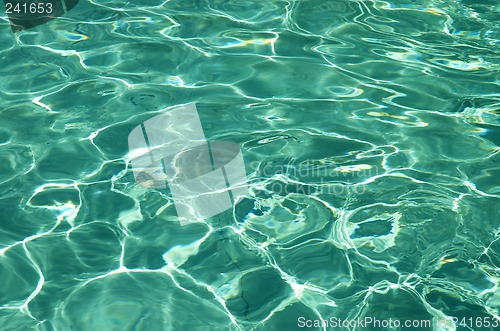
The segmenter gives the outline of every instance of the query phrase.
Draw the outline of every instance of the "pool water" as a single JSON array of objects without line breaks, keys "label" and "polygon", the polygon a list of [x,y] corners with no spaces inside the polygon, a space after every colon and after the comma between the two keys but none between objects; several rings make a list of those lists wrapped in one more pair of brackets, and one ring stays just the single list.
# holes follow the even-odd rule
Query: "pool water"
[{"label": "pool water", "polygon": [[[246,1],[242,0],[98,1],[83,0],[59,19],[14,33],[3,11],[0,30],[0,331],[187,330],[498,330],[500,323],[500,3],[495,0],[358,0]],[[195,105],[206,141],[228,141],[238,145],[244,160],[246,188],[225,212],[190,223],[181,223],[172,188],[140,183],[134,175],[134,152],[129,146],[129,134],[147,121],[187,105]]]}]

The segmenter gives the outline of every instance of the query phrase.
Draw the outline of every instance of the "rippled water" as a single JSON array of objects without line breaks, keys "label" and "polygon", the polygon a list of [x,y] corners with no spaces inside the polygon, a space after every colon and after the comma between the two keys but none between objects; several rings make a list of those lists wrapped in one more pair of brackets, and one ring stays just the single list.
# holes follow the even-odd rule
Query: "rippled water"
[{"label": "rippled water", "polygon": [[[493,321],[500,315],[500,127],[500,7],[497,0],[389,1],[159,1],[81,1],[69,14],[36,28],[13,34],[4,15],[0,25],[0,222],[0,330],[333,330],[342,328],[313,326],[321,319],[431,320],[440,325],[413,327],[417,330],[494,330]],[[148,119],[187,102],[196,104],[207,140],[228,140],[241,145],[250,185],[248,196],[231,210],[202,222],[181,226],[168,189],[148,189],[135,184],[126,140],[132,129]],[[403,330],[371,324],[351,330]]]}]

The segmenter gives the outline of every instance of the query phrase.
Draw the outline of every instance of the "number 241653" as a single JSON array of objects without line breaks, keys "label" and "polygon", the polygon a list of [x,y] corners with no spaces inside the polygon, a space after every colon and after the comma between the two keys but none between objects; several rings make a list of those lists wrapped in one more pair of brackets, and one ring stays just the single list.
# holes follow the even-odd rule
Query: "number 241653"
[{"label": "number 241653", "polygon": [[16,4],[10,3],[6,3],[6,13],[9,14],[21,13],[26,14],[41,14],[45,13],[50,14],[53,10],[52,3],[32,3],[28,4],[26,3],[22,4],[18,3]]}]

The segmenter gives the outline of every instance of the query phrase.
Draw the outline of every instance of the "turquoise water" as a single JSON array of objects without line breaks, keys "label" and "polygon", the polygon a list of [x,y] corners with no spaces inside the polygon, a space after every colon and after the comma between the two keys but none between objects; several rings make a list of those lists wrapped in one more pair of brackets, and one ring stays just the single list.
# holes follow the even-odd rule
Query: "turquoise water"
[{"label": "turquoise water", "polygon": [[[84,1],[65,15],[44,25],[13,34],[3,11],[0,23],[0,303],[0,331],[51,330],[152,330],[496,330],[500,313],[500,59],[500,4],[495,0],[468,1],[318,1]],[[185,104],[196,104],[207,141],[228,140],[241,146],[249,186],[248,193],[232,208],[216,216],[187,225],[180,224],[170,190],[139,186],[133,174],[127,136],[145,121]]]}]

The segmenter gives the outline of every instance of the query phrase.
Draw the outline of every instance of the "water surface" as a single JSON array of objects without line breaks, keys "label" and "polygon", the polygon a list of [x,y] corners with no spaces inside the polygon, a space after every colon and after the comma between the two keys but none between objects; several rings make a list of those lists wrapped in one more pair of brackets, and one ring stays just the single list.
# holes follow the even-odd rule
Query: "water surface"
[{"label": "water surface", "polygon": [[[361,318],[440,322],[440,327],[420,326],[414,330],[495,330],[484,322],[500,315],[500,217],[500,101],[499,70],[500,8],[497,1],[346,1],[139,1],[83,1],[62,17],[41,26],[13,34],[5,17],[0,23],[0,222],[0,330],[335,330],[339,327],[301,327],[301,322],[337,319],[350,321]],[[208,140],[228,140],[241,145],[251,190],[235,208],[204,222],[181,226],[169,191],[138,186],[131,171],[127,138],[132,129],[150,118],[187,103],[195,103]],[[370,325],[350,330],[392,329]]]}]

